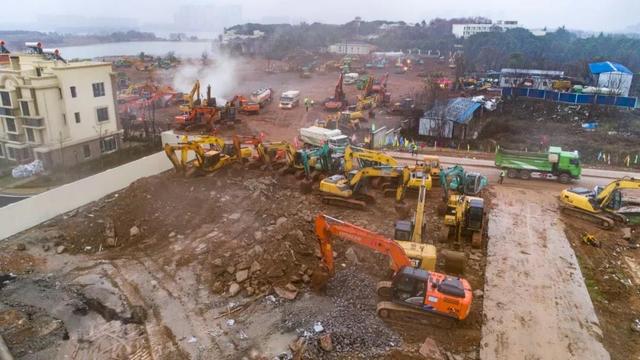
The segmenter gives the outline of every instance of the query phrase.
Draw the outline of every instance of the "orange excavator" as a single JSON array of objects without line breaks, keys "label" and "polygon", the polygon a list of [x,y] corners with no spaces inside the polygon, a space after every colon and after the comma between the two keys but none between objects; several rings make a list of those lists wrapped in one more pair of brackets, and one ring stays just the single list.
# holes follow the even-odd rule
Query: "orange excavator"
[{"label": "orange excavator", "polygon": [[[190,101],[187,107],[181,106],[181,110],[186,110],[184,113],[175,117],[175,128],[179,130],[188,130],[186,131],[203,129],[208,132],[212,130],[219,114],[219,110],[216,106],[216,98],[211,96],[211,87],[207,85],[207,97],[201,101],[199,99],[199,95],[195,101]],[[199,82],[197,82],[192,91],[190,98],[193,99],[195,90],[196,93],[199,89]]]},{"label": "orange excavator", "polygon": [[251,101],[245,97],[241,95],[237,95],[230,101],[240,112],[248,114],[258,114],[260,110],[260,104]]},{"label": "orange excavator", "polygon": [[346,96],[343,89],[343,73],[340,73],[340,75],[334,91],[334,96],[326,99],[323,104],[325,110],[330,111],[339,111],[347,106]]},{"label": "orange excavator", "polygon": [[320,213],[315,219],[315,232],[318,237],[323,261],[322,266],[325,273],[316,273],[314,277],[314,283],[322,282],[327,275],[332,276],[335,270],[331,238],[335,237],[358,244],[372,250],[390,257],[391,261],[391,267],[394,272],[392,280],[378,282],[377,293],[383,300],[377,304],[377,314],[383,318],[398,318],[404,315],[422,315],[428,313],[441,315],[459,320],[465,320],[470,312],[473,297],[471,287],[466,279],[456,277],[412,267],[411,261],[401,246],[395,241],[357,226],[328,216]]}]

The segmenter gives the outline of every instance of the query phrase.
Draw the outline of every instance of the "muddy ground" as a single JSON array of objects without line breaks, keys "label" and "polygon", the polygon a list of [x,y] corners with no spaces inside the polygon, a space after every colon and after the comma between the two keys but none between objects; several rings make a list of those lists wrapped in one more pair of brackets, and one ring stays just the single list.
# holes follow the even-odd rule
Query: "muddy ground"
[{"label": "muddy ground", "polygon": [[[349,245],[339,241],[336,245],[338,270],[324,294],[311,291],[309,280],[319,263],[317,241],[313,232],[313,217],[320,211],[391,237],[396,216],[392,199],[381,197],[368,211],[353,211],[322,205],[318,194],[301,195],[296,178],[246,169],[238,165],[206,177],[185,179],[170,172],[137,181],[124,190],[52,220],[1,243],[0,272],[16,274],[5,283],[0,302],[0,332],[17,358],[32,359],[54,358],[221,359],[292,357],[292,343],[305,346],[303,351],[293,346],[304,358],[417,357],[420,344],[430,336],[440,349],[465,359],[477,359],[482,319],[482,294],[478,292],[469,318],[462,322],[426,319],[426,324],[385,323],[375,315],[375,283],[388,275],[387,259],[356,247],[357,265],[345,258]],[[435,241],[440,250],[447,248],[445,230],[436,209],[441,197],[438,187],[429,194],[428,241]],[[465,276],[476,290],[482,290],[484,281],[484,252],[467,248],[470,258]],[[330,332],[333,348],[329,353],[319,347],[318,338]],[[406,201],[415,206],[412,195]],[[322,331],[313,328],[319,322]]]}]

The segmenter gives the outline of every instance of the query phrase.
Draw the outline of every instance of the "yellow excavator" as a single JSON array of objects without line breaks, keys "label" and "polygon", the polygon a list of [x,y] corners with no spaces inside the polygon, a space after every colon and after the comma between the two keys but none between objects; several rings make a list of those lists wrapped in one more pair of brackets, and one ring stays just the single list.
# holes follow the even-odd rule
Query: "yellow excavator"
[{"label": "yellow excavator", "polygon": [[616,221],[629,224],[640,224],[640,202],[623,199],[622,190],[629,189],[640,189],[640,179],[625,177],[614,181],[603,187],[599,186],[592,190],[581,188],[570,188],[562,191],[559,198],[562,213],[571,216],[583,219],[594,223],[604,229],[612,229],[615,225]]},{"label": "yellow excavator", "polygon": [[447,209],[444,218],[445,225],[449,228],[448,237],[449,241],[453,241],[456,247],[460,247],[465,239],[471,238],[471,243],[473,247],[481,247],[484,227],[484,198],[464,195],[450,195],[448,198]]},{"label": "yellow excavator", "polygon": [[[397,188],[395,192],[396,201],[401,203],[404,197],[406,186],[410,177],[410,170],[406,167],[402,168],[385,166],[379,166],[375,167],[368,167],[358,170],[354,170],[348,174],[348,177],[343,175],[334,175],[321,180],[319,189],[323,195],[322,202],[327,204],[346,207],[363,210],[369,204],[375,202],[375,198],[363,191],[364,185],[364,180],[374,177],[381,177],[395,179],[397,183]],[[386,189],[385,196],[392,191],[390,189]]]},{"label": "yellow excavator", "polygon": [[398,220],[395,224],[394,239],[403,249],[411,261],[411,265],[416,268],[420,268],[429,271],[435,271],[437,257],[436,252],[436,247],[430,244],[423,244],[423,237],[426,225],[425,221],[426,185],[426,181],[424,178],[419,188],[418,201],[416,210],[413,216],[412,220]]},{"label": "yellow excavator", "polygon": [[[165,144],[164,149],[165,153],[173,165],[177,173],[187,176],[201,175],[206,173],[215,171],[225,166],[242,159],[247,159],[252,156],[252,152],[250,148],[242,148],[239,142],[234,139],[233,143],[226,143],[223,139],[212,136],[204,136],[194,140],[190,140],[184,135],[178,144]],[[176,156],[176,151],[180,151],[180,157]],[[189,153],[193,153],[192,157]]]},{"label": "yellow excavator", "polygon": [[187,113],[191,111],[194,105],[200,105],[200,84],[199,80],[196,80],[189,94],[183,94],[183,103],[179,107],[179,111],[182,113]]}]

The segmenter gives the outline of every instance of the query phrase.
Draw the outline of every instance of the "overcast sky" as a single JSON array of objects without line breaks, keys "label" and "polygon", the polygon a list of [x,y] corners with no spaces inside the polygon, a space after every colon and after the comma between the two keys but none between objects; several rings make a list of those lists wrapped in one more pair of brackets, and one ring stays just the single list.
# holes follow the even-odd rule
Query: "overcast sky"
[{"label": "overcast sky", "polygon": [[197,4],[210,3],[222,5],[231,4],[242,5],[243,21],[259,20],[265,17],[287,17],[293,20],[317,21],[335,23],[343,23],[359,15],[365,20],[383,19],[388,20],[403,20],[412,22],[439,17],[484,16],[496,20],[500,19],[515,20],[528,27],[538,28],[546,26],[553,28],[564,25],[571,29],[599,31],[620,31],[631,25],[640,23],[640,0],[615,0],[611,1],[595,0],[539,0],[526,2],[517,0],[456,0],[452,1],[414,0],[371,0],[367,1],[341,0],[321,0],[317,1],[297,0],[202,0],[189,1],[169,0],[31,0],[9,1],[2,8],[3,22],[14,24],[32,24],[41,16],[48,14],[135,18],[140,25],[151,23],[173,23],[173,13],[182,4]]}]

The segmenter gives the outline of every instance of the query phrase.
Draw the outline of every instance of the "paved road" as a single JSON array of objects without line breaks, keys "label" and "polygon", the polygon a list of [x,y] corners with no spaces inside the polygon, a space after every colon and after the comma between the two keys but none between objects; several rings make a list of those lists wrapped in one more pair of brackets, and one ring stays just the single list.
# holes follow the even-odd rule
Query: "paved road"
[{"label": "paved road", "polygon": [[[606,179],[614,179],[628,176],[636,178],[640,178],[640,173],[635,172],[631,172],[611,170],[607,170],[587,168],[583,168],[582,177],[586,177]],[[457,164],[465,166],[472,166],[478,168],[491,168],[497,170],[494,165],[494,161],[490,160],[480,159],[462,158],[443,156],[439,156],[441,163],[445,165],[453,165]],[[414,161],[421,159],[423,155],[421,154],[415,157],[411,157],[411,155],[407,153],[395,152],[387,152],[397,159]]]},{"label": "paved road", "polygon": [[0,207],[3,207],[12,203],[14,203],[27,198],[29,197],[25,196],[20,196],[12,195],[0,194]]}]

